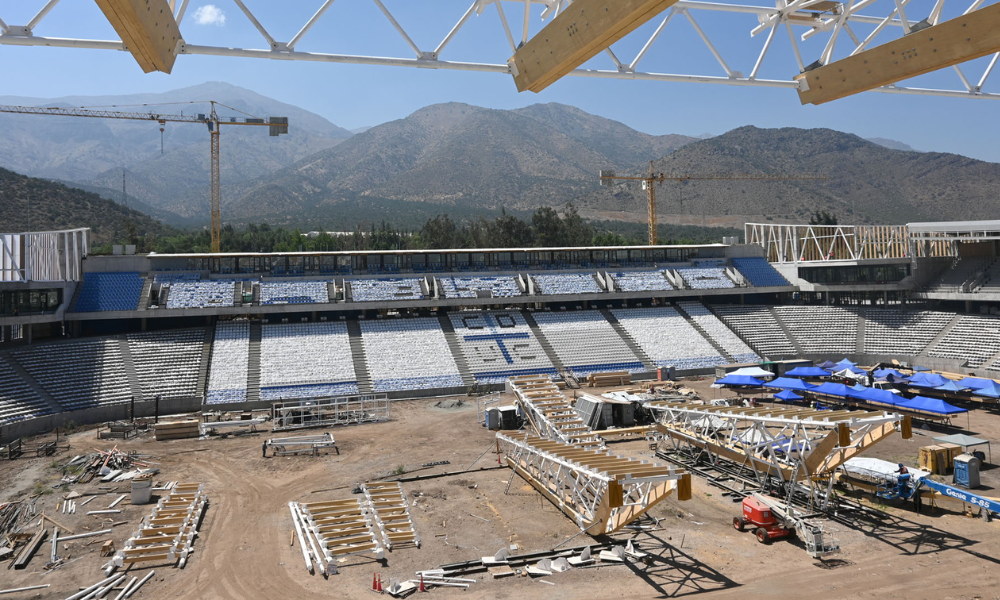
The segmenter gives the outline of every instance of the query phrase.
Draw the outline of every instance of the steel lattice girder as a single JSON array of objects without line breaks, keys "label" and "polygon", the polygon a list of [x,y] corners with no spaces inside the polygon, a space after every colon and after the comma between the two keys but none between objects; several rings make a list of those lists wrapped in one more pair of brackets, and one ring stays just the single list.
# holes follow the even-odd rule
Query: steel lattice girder
[{"label": "steel lattice girder", "polygon": [[579,444],[586,447],[604,447],[604,441],[583,421],[570,403],[548,376],[523,376],[510,378],[509,387],[514,391],[517,401],[530,425],[540,437],[567,443]]},{"label": "steel lattice girder", "polygon": [[614,533],[677,490],[679,500],[691,499],[690,475],[669,466],[617,456],[606,450],[589,450],[580,446],[544,439],[526,433],[513,436],[497,433],[498,452],[504,456],[508,466],[550,500],[582,529],[593,535]]},{"label": "steel lattice girder", "polygon": [[[776,6],[680,0],[665,12],[654,31],[639,28],[615,46],[606,48],[607,67],[589,63],[567,73],[579,77],[802,89],[796,75],[823,65],[951,18],[954,11],[941,0],[860,0],[841,3],[828,0],[778,0]],[[454,0],[455,12],[449,15],[443,0],[419,3],[399,0],[372,0],[391,27],[365,18],[351,24],[358,30],[372,32],[363,38],[379,45],[378,54],[329,52],[327,48],[341,41],[330,35],[308,38],[316,51],[302,51],[297,48],[316,23],[345,18],[337,11],[347,3],[360,4],[368,0],[315,0],[316,10],[291,37],[275,37],[278,25],[257,16],[240,0],[218,3],[237,14],[227,22],[225,33],[200,29],[198,36],[209,36],[208,44],[192,44],[183,39],[185,14],[190,0],[170,1],[182,38],[176,44],[174,55],[199,55],[457,70],[515,75],[507,59],[540,33],[539,26],[572,6],[568,0]],[[47,0],[26,25],[11,25],[0,13],[0,45],[34,46],[128,51],[123,41],[46,36],[41,24],[61,0]],[[983,90],[999,55],[994,55],[977,79],[970,80],[958,64],[953,67],[957,76],[954,86],[929,88],[894,84],[875,89],[880,92],[972,98],[1000,99],[1000,94]],[[417,28],[397,19],[390,8],[419,5],[424,27],[438,19],[447,31],[442,39],[420,44]],[[688,67],[689,73],[643,70],[639,65],[655,54]],[[263,38],[260,47],[240,47],[228,42],[236,32]],[[730,34],[718,34],[742,26],[750,31],[749,43],[740,42]],[[493,38],[470,26],[473,17],[487,19]],[[507,17],[511,7],[523,11],[520,30]],[[714,59],[710,69],[702,66],[696,56],[706,49]],[[619,58],[624,46],[642,47],[630,60]],[[686,41],[691,29],[705,45],[702,50]],[[499,41],[510,50],[501,56],[489,42]],[[788,43],[774,44],[782,29],[787,33]],[[932,3],[925,19],[916,5]],[[779,77],[762,77],[764,64]],[[968,13],[984,4],[983,0],[972,0]],[[411,53],[398,51],[405,46]]]},{"label": "steel lattice girder", "polygon": [[855,411],[820,411],[788,407],[758,408],[721,407],[698,405],[686,402],[666,402],[648,405],[658,413],[657,430],[670,438],[675,447],[686,445],[743,465],[757,473],[759,478],[774,477],[794,483],[829,474],[846,460],[861,453],[896,431],[901,431],[905,439],[910,435],[909,418],[895,413]]}]

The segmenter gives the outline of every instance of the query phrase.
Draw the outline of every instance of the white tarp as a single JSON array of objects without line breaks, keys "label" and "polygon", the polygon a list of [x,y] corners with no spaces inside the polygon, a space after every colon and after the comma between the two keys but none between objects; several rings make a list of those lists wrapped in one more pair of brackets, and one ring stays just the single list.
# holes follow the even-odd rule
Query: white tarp
[{"label": "white tarp", "polygon": [[[898,464],[876,458],[856,457],[848,460],[841,467],[846,473],[872,480],[896,483]],[[930,472],[908,467],[912,483],[930,475]]]},{"label": "white tarp", "polygon": [[757,366],[745,367],[726,374],[731,375],[749,376],[758,378],[767,377],[774,377],[775,374],[762,368]]}]

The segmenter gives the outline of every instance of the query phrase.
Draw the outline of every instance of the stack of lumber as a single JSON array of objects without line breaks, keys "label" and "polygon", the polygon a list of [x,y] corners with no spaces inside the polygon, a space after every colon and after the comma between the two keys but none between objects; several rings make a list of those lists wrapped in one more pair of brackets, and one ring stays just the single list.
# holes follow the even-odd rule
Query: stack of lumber
[{"label": "stack of lumber", "polygon": [[189,554],[208,499],[203,490],[203,485],[196,483],[180,483],[173,486],[170,495],[161,498],[150,514],[144,518],[140,527],[126,542],[124,548],[116,553],[110,564],[109,571],[127,564],[148,562],[167,563],[178,563],[178,566],[183,567]]},{"label": "stack of lumber", "polygon": [[414,528],[408,509],[409,503],[401,485],[397,482],[377,482],[364,484],[363,488],[367,501],[373,512],[376,524],[380,530],[384,546],[391,551],[394,545],[411,544],[419,548],[421,540]]},{"label": "stack of lumber", "polygon": [[617,372],[593,373],[587,377],[587,383],[588,387],[603,387],[625,385],[631,385],[631,374],[626,371],[615,371]]},{"label": "stack of lumber", "polygon": [[169,422],[163,422],[155,424],[155,439],[158,441],[175,439],[196,438],[200,436],[200,425],[198,420],[194,419],[185,419],[185,420]]}]

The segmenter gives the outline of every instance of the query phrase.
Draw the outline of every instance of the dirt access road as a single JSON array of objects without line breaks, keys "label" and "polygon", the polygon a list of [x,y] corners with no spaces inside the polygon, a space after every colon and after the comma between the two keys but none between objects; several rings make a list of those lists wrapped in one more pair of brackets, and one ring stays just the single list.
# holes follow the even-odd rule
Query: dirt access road
[{"label": "dirt access road", "polygon": [[[182,600],[214,598],[359,598],[371,595],[372,574],[410,579],[416,570],[486,556],[514,543],[520,552],[549,549],[579,533],[574,523],[516,476],[506,491],[511,471],[499,469],[405,484],[422,548],[400,548],[387,554],[386,565],[355,556],[340,564],[340,574],[326,578],[306,572],[299,547],[288,543],[293,529],[286,503],[348,498],[356,484],[392,473],[400,466],[414,474],[496,466],[492,434],[477,424],[474,404],[439,408],[437,399],[394,403],[392,422],[332,429],[342,453],[319,457],[261,458],[261,442],[271,434],[241,438],[158,442],[143,437],[118,446],[152,456],[162,470],[159,479],[204,483],[211,499],[194,552],[185,570],[159,565],[152,580],[132,598]],[[495,580],[486,573],[468,590],[438,589],[426,597],[459,598],[542,598],[546,599],[690,597],[694,598],[819,597],[827,598],[1000,599],[1000,525],[951,513],[924,515],[890,507],[878,528],[870,523],[851,528],[836,526],[844,552],[826,564],[810,559],[796,542],[782,540],[766,546],[730,527],[740,506],[696,477],[692,501],[665,500],[649,513],[661,521],[657,531],[623,533],[614,537],[623,542],[630,538],[652,556],[650,563],[607,566],[575,570],[543,578],[553,585],[521,577]],[[72,561],[50,574],[41,570],[50,549],[47,543],[25,571],[0,569],[0,589],[51,582],[52,588],[9,598],[62,598],[101,578],[99,546],[84,539],[59,550]],[[52,459],[24,459],[0,464],[0,500],[12,499],[52,485],[59,477],[58,466],[82,451],[114,445],[96,439],[92,429],[71,436],[72,449]],[[57,514],[59,492],[40,496],[39,507],[78,532],[100,528],[99,516]],[[893,460],[914,455],[932,432],[919,431],[914,441],[893,440],[876,447],[871,455]],[[119,548],[149,507],[125,503],[113,537]],[[104,492],[85,509],[106,507],[117,495],[93,483],[70,487],[81,492]],[[1000,417],[976,411],[971,422],[983,435],[1000,430]],[[652,457],[645,441],[612,444],[614,452],[647,459]],[[446,460],[452,464],[418,471],[420,464]],[[574,546],[591,541],[582,534],[565,545]],[[141,578],[148,569],[130,569]]]}]

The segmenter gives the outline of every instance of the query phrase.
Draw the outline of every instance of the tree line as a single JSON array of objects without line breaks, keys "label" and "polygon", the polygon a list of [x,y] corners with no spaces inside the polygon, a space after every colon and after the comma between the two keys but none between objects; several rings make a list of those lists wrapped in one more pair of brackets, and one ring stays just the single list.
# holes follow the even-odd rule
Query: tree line
[{"label": "tree line", "polygon": [[[605,223],[598,227],[581,217],[575,207],[570,204],[558,210],[551,207],[540,207],[527,219],[503,211],[494,219],[481,218],[465,221],[456,221],[444,213],[429,219],[418,229],[410,230],[397,227],[385,221],[363,227],[358,225],[352,232],[320,232],[316,235],[306,235],[298,228],[274,227],[268,224],[252,224],[239,228],[227,224],[222,227],[220,240],[223,252],[261,252],[403,250],[607,246],[646,245],[646,229],[644,224]],[[210,251],[210,234],[207,229],[184,231],[175,230],[165,234],[137,233],[135,228],[128,228],[125,243],[136,244],[138,252],[177,253],[206,253]],[[661,227],[661,244],[701,243],[720,240],[722,235],[733,235],[738,232],[715,228],[673,227]],[[94,253],[110,252],[110,247],[93,248]]]}]

